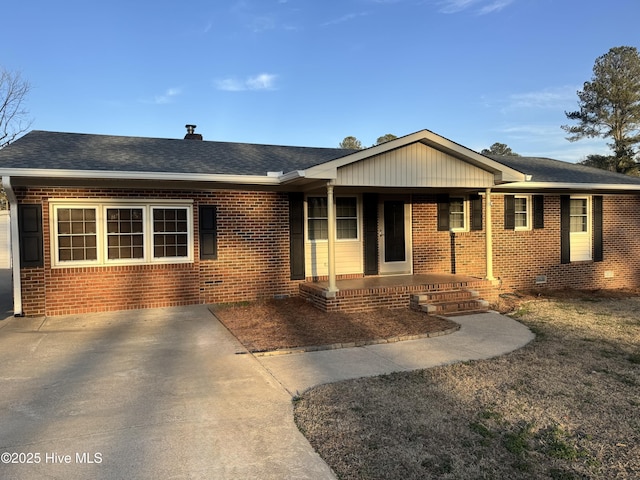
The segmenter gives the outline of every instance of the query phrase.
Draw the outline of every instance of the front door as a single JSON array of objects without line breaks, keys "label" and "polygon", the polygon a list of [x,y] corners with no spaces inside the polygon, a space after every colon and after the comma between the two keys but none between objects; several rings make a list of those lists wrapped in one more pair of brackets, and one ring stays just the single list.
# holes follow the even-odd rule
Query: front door
[{"label": "front door", "polygon": [[379,206],[379,247],[380,261],[380,274],[410,274],[412,265],[411,256],[411,209],[407,198],[399,197],[382,197]]}]

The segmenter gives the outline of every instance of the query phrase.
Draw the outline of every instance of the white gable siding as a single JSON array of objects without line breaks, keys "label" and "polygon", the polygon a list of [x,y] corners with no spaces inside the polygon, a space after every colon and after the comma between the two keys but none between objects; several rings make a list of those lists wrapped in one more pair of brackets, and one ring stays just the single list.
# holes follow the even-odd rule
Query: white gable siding
[{"label": "white gable siding", "polygon": [[10,226],[10,218],[9,211],[0,211],[0,269],[6,269],[11,268]]},{"label": "white gable siding", "polygon": [[473,187],[486,188],[494,185],[494,175],[459,159],[421,143],[416,143],[388,152],[339,168],[335,185],[413,187]]}]

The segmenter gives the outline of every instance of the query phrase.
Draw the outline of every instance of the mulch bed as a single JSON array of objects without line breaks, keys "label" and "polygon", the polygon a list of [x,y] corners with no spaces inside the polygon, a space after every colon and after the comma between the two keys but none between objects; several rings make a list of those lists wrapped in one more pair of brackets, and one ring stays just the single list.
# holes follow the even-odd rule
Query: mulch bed
[{"label": "mulch bed", "polygon": [[359,343],[406,336],[425,335],[434,335],[459,327],[453,321],[406,309],[393,310],[381,309],[363,313],[322,312],[299,297],[292,297],[284,299],[272,299],[248,303],[216,305],[211,309],[217,318],[223,323],[250,352],[262,352],[286,349],[337,344]]}]

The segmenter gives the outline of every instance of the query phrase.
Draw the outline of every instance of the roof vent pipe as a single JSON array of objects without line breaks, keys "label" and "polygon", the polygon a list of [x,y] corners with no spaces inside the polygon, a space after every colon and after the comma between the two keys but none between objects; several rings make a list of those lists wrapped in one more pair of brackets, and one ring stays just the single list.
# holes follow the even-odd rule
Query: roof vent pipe
[{"label": "roof vent pipe", "polygon": [[194,129],[198,126],[192,124],[188,124],[184,126],[187,128],[187,133],[184,138],[186,140],[198,140],[202,141],[203,139],[202,135],[200,134],[196,134]]}]

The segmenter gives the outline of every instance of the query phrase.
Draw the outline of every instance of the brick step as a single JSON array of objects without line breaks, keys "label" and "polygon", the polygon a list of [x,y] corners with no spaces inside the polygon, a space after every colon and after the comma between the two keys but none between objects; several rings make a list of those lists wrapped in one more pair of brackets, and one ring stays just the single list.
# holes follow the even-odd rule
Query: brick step
[{"label": "brick step", "polygon": [[416,310],[435,315],[455,315],[484,312],[488,311],[489,307],[489,302],[479,298],[478,292],[472,290],[460,289],[458,290],[453,290],[434,292],[427,292],[420,294],[411,295],[410,300],[410,308]]},{"label": "brick step", "polygon": [[421,303],[451,301],[460,300],[475,299],[479,297],[479,293],[477,291],[465,289],[458,289],[454,290],[449,290],[426,292],[419,294],[412,295],[412,297],[416,297],[416,302]]}]

